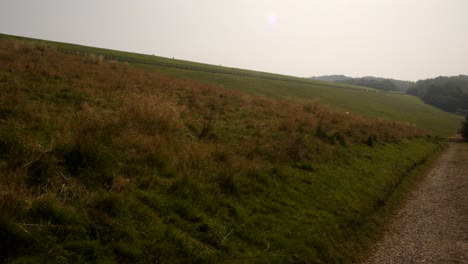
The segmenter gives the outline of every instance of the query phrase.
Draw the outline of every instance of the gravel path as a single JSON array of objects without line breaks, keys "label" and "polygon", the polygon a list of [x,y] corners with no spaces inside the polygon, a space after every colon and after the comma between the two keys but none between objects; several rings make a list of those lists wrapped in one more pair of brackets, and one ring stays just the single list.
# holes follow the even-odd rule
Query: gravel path
[{"label": "gravel path", "polygon": [[448,149],[436,160],[423,180],[417,185],[393,220],[386,229],[382,240],[378,242],[365,263],[463,263],[468,264],[468,144],[450,143]]}]

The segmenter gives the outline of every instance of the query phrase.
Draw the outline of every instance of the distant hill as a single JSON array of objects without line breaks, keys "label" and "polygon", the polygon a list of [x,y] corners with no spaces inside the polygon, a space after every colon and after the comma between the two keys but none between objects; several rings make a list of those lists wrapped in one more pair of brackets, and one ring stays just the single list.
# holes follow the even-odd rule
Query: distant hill
[{"label": "distant hill", "polygon": [[333,82],[348,84],[367,87],[385,91],[395,91],[406,92],[409,88],[413,87],[415,83],[410,81],[405,81],[386,78],[368,76],[364,77],[358,78],[349,77],[344,75],[327,75],[325,76],[311,77],[311,79]]},{"label": "distant hill", "polygon": [[414,87],[413,87],[406,92],[409,94],[414,95],[420,98],[426,103],[449,112],[461,112],[468,109],[468,76],[464,75],[458,75],[460,76],[444,77],[439,77],[432,79],[422,80],[417,82]]},{"label": "distant hill", "polygon": [[323,81],[334,82],[349,80],[351,80],[354,78],[343,75],[325,75],[323,76],[311,77],[311,79]]}]

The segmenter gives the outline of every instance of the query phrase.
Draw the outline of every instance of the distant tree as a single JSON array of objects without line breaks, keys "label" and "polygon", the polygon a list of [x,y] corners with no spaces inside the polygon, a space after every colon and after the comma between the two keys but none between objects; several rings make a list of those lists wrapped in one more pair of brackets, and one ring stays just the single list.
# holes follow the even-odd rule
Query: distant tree
[{"label": "distant tree", "polygon": [[468,110],[468,76],[464,75],[458,75],[460,76],[444,77],[439,77],[432,79],[422,80],[417,82],[416,85],[407,91],[408,94],[414,95],[422,99],[426,103],[434,106],[446,111],[455,113],[459,109]]},{"label": "distant tree", "polygon": [[400,91],[405,92],[409,89],[415,85],[415,82],[376,77],[369,76],[358,78],[354,78],[343,75],[324,75],[326,76],[311,77],[311,79],[319,80],[323,81],[343,83],[348,84],[362,86],[366,87],[373,88],[385,91]]},{"label": "distant tree", "polygon": [[461,127],[460,132],[463,137],[465,141],[468,141],[468,116],[465,116],[465,120],[466,121],[462,122],[462,129]]},{"label": "distant tree", "polygon": [[367,87],[385,91],[398,91],[398,87],[390,80],[388,79],[364,77],[362,78],[355,78],[347,80],[340,80],[336,81],[336,82],[349,84],[354,85]]}]

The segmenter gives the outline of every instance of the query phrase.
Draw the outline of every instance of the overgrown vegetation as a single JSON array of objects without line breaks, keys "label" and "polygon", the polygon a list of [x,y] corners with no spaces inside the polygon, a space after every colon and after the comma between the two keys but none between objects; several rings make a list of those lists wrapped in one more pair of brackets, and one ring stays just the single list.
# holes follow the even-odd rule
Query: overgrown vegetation
[{"label": "overgrown vegetation", "polygon": [[354,78],[343,75],[327,75],[325,76],[312,77],[311,79],[333,82],[342,83],[360,86],[371,88],[384,91],[396,91],[405,92],[409,89],[415,85],[415,82],[398,80],[386,78],[368,76],[366,77]]},{"label": "overgrown vegetation", "polygon": [[414,95],[419,97],[426,103],[452,113],[459,112],[464,115],[468,110],[468,76],[462,75],[457,76],[447,77],[437,77],[437,78],[418,81],[414,87],[408,90],[408,94]]},{"label": "overgrown vegetation", "polygon": [[327,105],[344,112],[348,112],[372,118],[383,118],[397,122],[403,122],[416,125],[421,128],[432,131],[436,135],[442,137],[448,137],[454,134],[458,129],[461,118],[426,104],[417,97],[402,93],[393,93],[381,92],[363,87],[340,84],[333,84],[321,82],[306,84],[284,81],[275,81],[263,80],[255,78],[213,74],[195,71],[171,69],[164,67],[144,67],[143,68],[170,76],[200,82],[209,83],[219,87],[231,89],[256,95],[291,100],[304,103],[315,101],[323,105]]},{"label": "overgrown vegetation", "polygon": [[460,133],[466,142],[467,140],[468,142],[468,116],[465,116],[465,121],[463,121],[461,125],[462,125],[461,130],[460,128]]},{"label": "overgrown vegetation", "polygon": [[[413,124],[420,128],[431,131],[435,135],[446,138],[456,133],[462,120],[459,116],[448,113],[426,104],[417,97],[402,93],[384,93],[368,88],[337,83],[330,83],[295,77],[204,64],[169,58],[140,54],[62,43],[30,39],[0,34],[0,39],[24,41],[38,45],[48,46],[62,50],[75,51],[79,53],[90,54],[89,57],[102,62],[103,56],[122,56],[131,60],[146,60],[168,65],[179,65],[209,70],[202,71],[161,66],[148,65],[135,63],[130,65],[152,71],[185,80],[206,83],[219,87],[261,96],[298,101],[303,103],[318,102],[322,105],[327,105],[344,112],[348,112],[373,118],[383,118],[398,122]],[[392,80],[397,86],[404,86],[406,82],[401,83],[396,80]],[[212,74],[218,70],[232,74]]]},{"label": "overgrown vegetation", "polygon": [[426,132],[413,126],[338,112],[317,103],[307,103],[260,97],[193,81],[175,79],[125,64],[102,60],[99,56],[66,55],[44,44],[2,40],[0,44],[0,249],[0,262],[11,263],[337,263],[349,261],[363,249],[380,221],[376,215],[402,180],[439,148],[437,141]]}]

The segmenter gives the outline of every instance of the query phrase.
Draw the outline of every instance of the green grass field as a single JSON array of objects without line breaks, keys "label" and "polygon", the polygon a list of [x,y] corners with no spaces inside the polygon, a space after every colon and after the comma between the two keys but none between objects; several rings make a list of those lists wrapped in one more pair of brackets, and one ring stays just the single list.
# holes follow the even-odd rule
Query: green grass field
[{"label": "green grass field", "polygon": [[[68,50],[74,50],[88,53],[117,56],[159,62],[171,65],[184,65],[188,67],[193,67],[200,70],[191,70],[140,64],[135,64],[140,67],[179,78],[199,81],[257,95],[277,98],[288,99],[305,102],[316,101],[339,109],[344,112],[348,112],[375,118],[381,118],[411,124],[430,131],[438,136],[447,137],[457,133],[462,118],[453,114],[445,112],[424,103],[417,97],[399,93],[386,93],[366,88],[333,83],[323,82],[302,78],[211,65],[141,54],[89,47],[71,44],[29,39],[5,35],[0,35],[0,38],[32,41]],[[228,72],[229,74],[206,72],[202,70]]]},{"label": "green grass field", "polygon": [[411,124],[421,128],[426,129],[441,137],[448,137],[454,134],[459,130],[462,117],[446,112],[426,104],[416,97],[402,93],[381,92],[371,89],[366,89],[362,87],[356,88],[352,86],[337,85],[321,82],[299,83],[284,81],[274,81],[255,78],[224,75],[215,75],[208,73],[152,66],[142,66],[148,69],[175,77],[206,82],[228,88],[263,96],[306,102],[314,101],[339,109],[344,112],[348,112],[369,117],[386,119]]},{"label": "green grass field", "polygon": [[[375,118],[365,118],[343,105],[347,96],[356,100],[355,109],[371,108],[358,103],[365,95],[371,101],[381,99],[391,105],[397,94],[379,94],[352,87],[338,87],[311,81],[273,80],[229,74],[217,74],[103,60],[98,56],[65,53],[45,42],[3,37],[0,44],[0,263],[338,263],[346,263],[359,260],[404,192],[404,187],[443,145],[440,140],[413,126]],[[332,102],[336,93],[337,110],[317,103],[326,100],[311,95],[320,92]],[[376,105],[376,114],[385,107]]]}]

